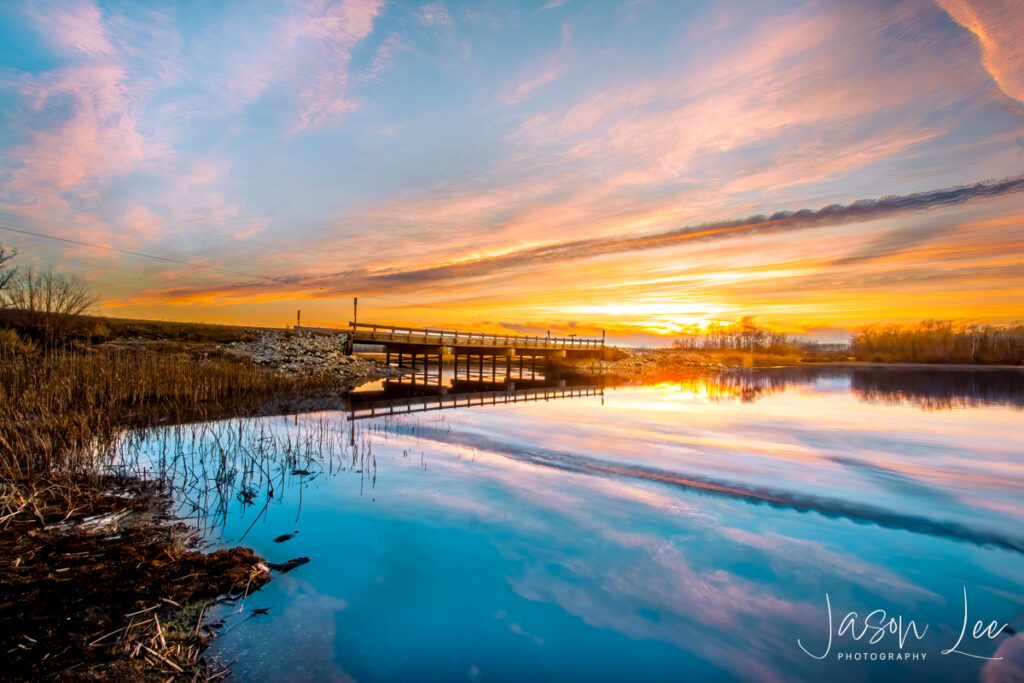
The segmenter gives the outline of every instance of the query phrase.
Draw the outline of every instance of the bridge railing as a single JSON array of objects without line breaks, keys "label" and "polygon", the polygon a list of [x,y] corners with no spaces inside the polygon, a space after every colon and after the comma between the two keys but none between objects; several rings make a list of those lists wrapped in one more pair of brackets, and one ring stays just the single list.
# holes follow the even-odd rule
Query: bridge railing
[{"label": "bridge railing", "polygon": [[555,349],[598,349],[604,347],[604,340],[573,337],[560,337],[510,335],[424,328],[420,328],[362,323],[350,323],[355,341],[364,341],[366,336],[375,341],[400,341],[443,345],[515,347]]}]

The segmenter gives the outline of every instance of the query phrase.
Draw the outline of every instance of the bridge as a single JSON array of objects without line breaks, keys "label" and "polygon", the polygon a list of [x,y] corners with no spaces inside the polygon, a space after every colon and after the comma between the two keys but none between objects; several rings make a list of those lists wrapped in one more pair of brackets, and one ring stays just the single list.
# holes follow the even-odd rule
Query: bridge
[{"label": "bridge", "polygon": [[553,386],[547,383],[541,383],[537,386],[518,386],[514,383],[498,385],[487,382],[458,382],[452,387],[421,387],[420,391],[410,391],[411,386],[386,381],[382,390],[352,393],[347,400],[350,419],[356,420],[448,409],[584,397],[604,397],[603,386],[587,385],[567,386],[563,384]]},{"label": "bridge", "polygon": [[537,377],[538,365],[542,368],[553,358],[585,359],[603,359],[606,351],[604,338],[594,338],[511,335],[428,328],[419,328],[352,322],[349,327],[349,352],[354,344],[368,344],[383,347],[386,364],[391,365],[394,359],[399,367],[412,368],[415,375],[422,367],[425,380],[430,376],[429,367],[436,366],[440,376],[440,367],[445,356],[453,357],[456,376],[471,379],[502,381]]},{"label": "bridge", "polygon": [[605,346],[604,338],[598,339],[579,338],[575,335],[564,337],[511,335],[425,328],[417,328],[352,322],[350,326],[352,340],[357,343],[380,344],[398,351],[418,352],[430,350],[445,349],[445,355],[461,353],[488,353],[492,351],[501,355],[516,355],[517,351],[525,355],[537,354],[542,355],[593,357],[602,353]]}]

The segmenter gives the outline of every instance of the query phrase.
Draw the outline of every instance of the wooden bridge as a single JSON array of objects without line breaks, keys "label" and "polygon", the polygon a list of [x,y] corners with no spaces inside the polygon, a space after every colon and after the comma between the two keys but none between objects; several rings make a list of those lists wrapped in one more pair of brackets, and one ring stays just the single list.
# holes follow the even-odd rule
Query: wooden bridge
[{"label": "wooden bridge", "polygon": [[489,374],[492,380],[503,381],[513,378],[537,377],[538,364],[543,367],[551,358],[602,359],[605,353],[604,339],[591,338],[512,335],[426,328],[417,328],[352,322],[350,326],[349,338],[350,348],[352,344],[366,344],[382,346],[388,366],[397,359],[397,365],[423,371],[427,376],[429,366],[436,365],[439,371],[444,356],[453,357],[457,376],[484,378]]},{"label": "wooden bridge", "polygon": [[444,355],[468,352],[477,353],[493,351],[501,355],[515,355],[517,351],[527,354],[566,356],[580,354],[599,355],[605,347],[604,339],[590,339],[573,336],[565,337],[509,335],[425,328],[417,328],[352,322],[350,326],[352,340],[356,343],[380,344],[398,351],[418,352],[427,349],[450,349]]},{"label": "wooden bridge", "polygon": [[425,387],[423,393],[395,396],[391,390],[408,389],[408,385],[398,385],[389,381],[382,390],[371,392],[355,392],[348,398],[350,419],[354,420],[447,409],[583,397],[604,397],[603,387],[582,385],[578,386],[534,386],[520,387],[513,383],[499,386],[484,382],[461,383],[451,388]]}]

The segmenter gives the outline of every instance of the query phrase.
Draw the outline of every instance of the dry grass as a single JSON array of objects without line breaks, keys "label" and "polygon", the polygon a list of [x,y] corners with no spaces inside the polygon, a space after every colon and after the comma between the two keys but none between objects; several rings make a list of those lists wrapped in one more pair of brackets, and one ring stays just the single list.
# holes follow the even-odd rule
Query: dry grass
[{"label": "dry grass", "polygon": [[267,568],[250,550],[238,548],[207,554],[195,550],[189,528],[164,521],[168,501],[150,483],[107,479],[95,487],[84,487],[70,478],[52,478],[17,484],[0,484],[0,555],[6,560],[0,578],[0,621],[10,627],[0,631],[0,649],[4,654],[4,680],[72,679],[77,680],[200,680],[217,678],[226,673],[223,667],[213,667],[200,657],[215,631],[201,620],[207,607],[224,596],[242,596],[262,586],[270,577]]},{"label": "dry grass", "polygon": [[92,347],[40,352],[7,334],[0,342],[0,479],[16,481],[58,471],[84,472],[95,468],[97,456],[123,428],[212,419],[258,411],[270,400],[283,396],[330,392],[337,387],[337,380],[325,375],[286,376],[256,367],[250,362],[233,359],[199,359],[141,348],[109,349]]},{"label": "dry grass", "polygon": [[62,343],[70,339],[98,342],[113,339],[141,339],[199,343],[226,343],[253,340],[262,328],[169,321],[124,319],[84,315],[69,316],[36,314],[29,315],[21,311],[8,309],[0,311],[0,325],[16,329],[24,336],[42,341],[47,339]]},{"label": "dry grass", "polygon": [[[257,367],[244,359],[198,358],[146,344],[122,348],[81,345],[46,352],[10,331],[0,331],[0,622],[19,625],[0,634],[6,664],[4,679],[27,680],[52,677],[95,680],[202,679],[227,673],[207,668],[200,656],[213,633],[201,629],[203,608],[221,595],[258,588],[269,576],[250,550],[239,548],[205,555],[190,548],[186,527],[166,524],[170,501],[137,478],[115,480],[103,474],[116,458],[125,456],[126,434],[143,435],[135,429],[265,413],[287,399],[334,395],[338,379],[329,375],[290,376]],[[132,495],[119,495],[128,486]]]}]

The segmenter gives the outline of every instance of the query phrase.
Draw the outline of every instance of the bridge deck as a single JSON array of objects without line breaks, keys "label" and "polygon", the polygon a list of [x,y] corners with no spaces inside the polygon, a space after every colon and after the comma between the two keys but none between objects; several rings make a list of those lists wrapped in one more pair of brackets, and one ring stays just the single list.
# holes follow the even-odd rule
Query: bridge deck
[{"label": "bridge deck", "polygon": [[352,340],[357,343],[401,343],[443,347],[513,348],[545,350],[599,350],[604,348],[604,340],[581,338],[573,336],[558,338],[543,336],[504,335],[443,329],[418,328],[362,323],[350,323]]}]

